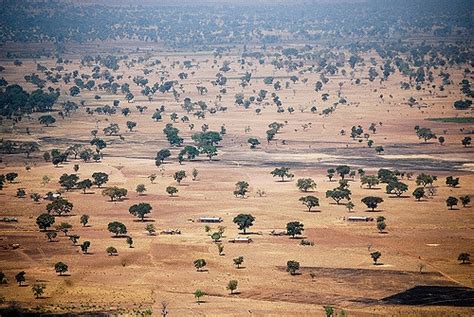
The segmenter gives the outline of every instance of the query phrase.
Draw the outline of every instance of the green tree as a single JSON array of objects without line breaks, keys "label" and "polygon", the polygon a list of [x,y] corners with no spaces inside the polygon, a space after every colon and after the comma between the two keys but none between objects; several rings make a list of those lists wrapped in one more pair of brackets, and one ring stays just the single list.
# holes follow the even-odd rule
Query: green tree
[{"label": "green tree", "polygon": [[198,259],[193,262],[193,263],[195,267],[198,270],[196,271],[201,271],[203,267],[205,267],[207,263],[206,262],[204,259]]},{"label": "green tree", "polygon": [[381,252],[377,251],[370,253],[372,259],[374,263],[374,265],[376,265],[378,260],[381,256],[382,255]]},{"label": "green tree", "polygon": [[126,234],[127,232],[126,226],[122,223],[115,221],[114,222],[110,222],[108,225],[108,231],[115,234],[115,236],[122,235]]},{"label": "green tree", "polygon": [[386,187],[386,192],[389,194],[394,194],[398,197],[399,197],[408,190],[408,185],[405,184],[405,183],[398,181],[391,181],[393,182],[389,182]]},{"label": "green tree", "polygon": [[61,276],[66,272],[68,271],[68,265],[62,262],[57,262],[54,266],[56,272]]},{"label": "green tree", "polygon": [[18,286],[22,286],[22,283],[26,281],[25,275],[26,277],[26,272],[24,271],[22,271],[15,275],[16,282],[20,285]]},{"label": "green tree", "polygon": [[335,188],[335,189],[326,191],[326,198],[331,198],[338,204],[340,204],[340,202],[343,198],[344,199],[350,200],[351,191],[349,189],[345,188],[346,189]]},{"label": "green tree", "polygon": [[233,261],[234,265],[239,269],[241,265],[242,265],[244,261],[244,257],[242,256],[240,256],[233,259]]},{"label": "green tree", "polygon": [[173,177],[174,177],[174,178],[177,182],[179,185],[183,179],[187,177],[186,174],[187,173],[183,170],[178,170],[180,171],[176,171]]},{"label": "green tree", "polygon": [[152,208],[152,206],[148,203],[138,203],[140,204],[135,204],[130,207],[129,210],[130,214],[131,214],[141,219],[142,223],[144,221],[144,217],[151,212]]},{"label": "green tree", "polygon": [[56,122],[56,120],[53,116],[49,115],[42,115],[44,116],[40,116],[38,119],[39,122],[47,127],[48,127]]},{"label": "green tree", "polygon": [[333,178],[336,171],[334,170],[336,169],[331,168],[327,170],[327,176],[330,182],[331,180],[332,182],[332,178]]},{"label": "green tree", "polygon": [[372,209],[373,212],[377,206],[384,201],[382,198],[373,196],[367,196],[361,200],[367,207]]},{"label": "green tree", "polygon": [[341,165],[336,167],[336,171],[343,180],[344,178],[344,177],[350,173],[350,167],[346,165]]},{"label": "green tree", "polygon": [[48,237],[49,242],[52,242],[54,238],[55,239],[57,237],[57,233],[53,231],[48,232],[46,234],[47,239]]},{"label": "green tree", "polygon": [[118,254],[118,252],[116,248],[112,246],[108,246],[110,247],[107,247],[106,252],[110,255],[108,256],[113,256]]},{"label": "green tree", "polygon": [[314,180],[310,178],[301,178],[297,180],[297,182],[296,186],[302,191],[306,192],[315,188],[316,186],[316,184]]},{"label": "green tree", "polygon": [[425,191],[423,187],[419,187],[415,189],[412,194],[419,202],[425,195]]},{"label": "green tree", "polygon": [[84,254],[87,254],[89,248],[91,244],[90,241],[84,241],[81,245],[80,247]]},{"label": "green tree", "polygon": [[260,141],[256,138],[249,138],[247,142],[251,145],[250,146],[251,149],[255,149],[260,143]]},{"label": "green tree", "polygon": [[463,265],[464,264],[469,263],[470,261],[470,254],[465,252],[461,253],[460,253],[458,257],[458,261],[461,261]]},{"label": "green tree", "polygon": [[40,298],[44,293],[44,291],[46,288],[45,284],[34,283],[32,287],[32,291],[36,299]]},{"label": "green tree", "polygon": [[67,236],[68,231],[72,229],[72,225],[66,222],[61,222],[60,224],[56,226],[56,229],[64,233],[65,236]]},{"label": "green tree", "polygon": [[[155,161],[160,163],[160,164],[164,162],[165,159],[171,156],[171,153],[169,149],[161,149],[157,154],[155,158]],[[159,165],[158,163],[157,165]]]},{"label": "green tree", "polygon": [[286,224],[287,234],[289,235],[293,238],[297,235],[301,235],[304,230],[304,224],[297,221],[293,221]]},{"label": "green tree", "polygon": [[368,185],[366,186],[370,189],[379,184],[379,179],[377,176],[369,175],[367,176],[365,176],[361,177],[361,184],[364,185]]},{"label": "green tree", "polygon": [[140,194],[138,195],[143,195],[144,192],[146,192],[146,188],[144,184],[138,184],[136,188],[136,192]]},{"label": "green tree", "polygon": [[89,215],[83,214],[80,219],[80,223],[85,227],[88,224],[89,220]]},{"label": "green tree", "polygon": [[238,283],[238,281],[236,280],[230,280],[226,287],[227,290],[230,290],[230,294],[234,294],[232,293],[237,289]]},{"label": "green tree", "polygon": [[69,213],[71,212],[73,208],[73,204],[68,201],[67,199],[60,197],[58,197],[46,206],[46,209],[49,214],[51,213],[55,213],[60,216],[63,214]]},{"label": "green tree", "polygon": [[456,197],[450,196],[446,199],[446,205],[451,209],[449,210],[453,210],[453,207],[458,205],[458,199]]},{"label": "green tree", "polygon": [[178,191],[178,189],[177,188],[172,186],[168,186],[166,189],[166,191],[172,198]]},{"label": "green tree", "polygon": [[244,198],[246,194],[248,191],[249,185],[247,182],[243,181],[240,181],[235,184],[235,189],[233,193],[236,197],[240,197]]},{"label": "green tree", "polygon": [[464,195],[466,196],[462,196],[459,198],[463,207],[466,207],[471,201],[471,199],[469,195]]},{"label": "green tree", "polygon": [[306,196],[299,198],[299,201],[308,208],[308,211],[311,212],[311,209],[315,207],[319,206],[319,200],[317,197],[313,196]]},{"label": "green tree", "polygon": [[44,214],[39,215],[36,220],[36,224],[38,225],[39,229],[44,231],[45,230],[53,225],[55,221],[55,217],[47,213],[42,213]]},{"label": "green tree", "polygon": [[127,236],[126,241],[126,242],[129,246],[129,248],[132,248],[133,246],[133,242],[134,244],[133,238],[129,236]]},{"label": "green tree", "polygon": [[192,294],[195,296],[196,300],[197,303],[200,304],[200,298],[206,295],[207,294],[203,291],[199,289],[198,289]]},{"label": "green tree", "polygon": [[300,267],[300,263],[296,261],[292,260],[288,261],[287,262],[287,266],[286,271],[290,273],[291,275],[295,275],[299,269]]},{"label": "green tree", "polygon": [[113,187],[106,188],[102,191],[102,195],[110,197],[111,201],[118,200],[120,200],[128,194],[128,190],[124,188],[119,188],[115,186]]},{"label": "green tree", "polygon": [[126,122],[127,128],[128,128],[131,133],[134,127],[135,128],[137,124],[136,122],[132,121],[128,121]]},{"label": "green tree", "polygon": [[285,180],[285,176],[287,178],[292,178],[294,175],[290,173],[289,172],[290,169],[286,167],[279,167],[281,168],[276,168],[270,173],[274,176],[272,177],[280,177],[282,182]]},{"label": "green tree", "polygon": [[67,190],[65,191],[68,191],[76,186],[79,179],[79,177],[75,174],[64,174],[60,177],[59,182],[59,184]]},{"label": "green tree", "polygon": [[255,217],[254,217],[250,214],[240,214],[234,218],[233,221],[234,223],[238,225],[239,230],[243,230],[243,233],[246,234],[246,229],[251,228],[249,227],[253,226],[253,222],[255,221]]},{"label": "green tree", "polygon": [[87,189],[91,188],[93,184],[91,180],[90,179],[86,179],[77,183],[77,187],[80,189],[82,189],[84,194],[85,194]]}]

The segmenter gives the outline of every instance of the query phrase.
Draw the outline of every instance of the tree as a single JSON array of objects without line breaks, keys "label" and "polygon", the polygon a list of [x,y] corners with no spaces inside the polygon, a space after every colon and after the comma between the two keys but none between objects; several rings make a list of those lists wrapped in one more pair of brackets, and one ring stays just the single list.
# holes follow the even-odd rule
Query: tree
[{"label": "tree", "polygon": [[380,216],[378,217],[377,218],[377,229],[381,232],[379,233],[383,233],[386,227],[385,218],[386,217]]},{"label": "tree", "polygon": [[68,232],[71,228],[72,230],[72,225],[68,223],[64,222],[61,222],[60,224],[56,226],[56,229],[64,233],[64,234],[66,237]]},{"label": "tree", "polygon": [[238,216],[234,217],[233,222],[238,225],[239,230],[243,230],[243,234],[246,234],[246,229],[251,228],[249,227],[253,226],[253,222],[255,221],[255,217],[254,217],[250,214],[239,214]]},{"label": "tree", "polygon": [[178,189],[177,188],[172,186],[168,186],[166,189],[166,191],[172,198],[178,191]]},{"label": "tree", "polygon": [[346,174],[347,176],[350,172],[350,167],[346,165],[341,165],[336,167],[336,171],[343,180]]},{"label": "tree", "polygon": [[306,192],[315,188],[316,186],[316,184],[314,180],[310,178],[301,178],[297,180],[297,182],[296,186],[302,191]]},{"label": "tree", "polygon": [[68,271],[68,265],[62,262],[57,262],[54,266],[56,272],[61,276],[66,272]]},{"label": "tree", "polygon": [[34,283],[32,287],[32,291],[36,299],[37,299],[43,295],[46,288],[45,284]]},{"label": "tree", "polygon": [[94,172],[92,175],[93,180],[94,178],[94,184],[99,188],[108,182],[109,178],[108,174],[107,174],[103,172]]},{"label": "tree", "polygon": [[217,154],[217,147],[213,145],[205,144],[207,145],[202,146],[201,149],[201,153],[206,155],[209,159],[209,161],[211,161],[213,156],[216,156]]},{"label": "tree", "polygon": [[144,184],[138,184],[136,188],[136,192],[140,194],[138,195],[142,195],[146,190],[146,188]]},{"label": "tree", "polygon": [[[159,151],[156,156],[155,159],[156,162],[163,163],[165,159],[171,156],[171,153],[169,149],[163,149]],[[157,166],[159,165],[158,163]]]},{"label": "tree", "polygon": [[461,265],[462,264],[470,263],[470,254],[465,252],[461,253],[460,253],[458,257],[458,261],[462,261]]},{"label": "tree", "polygon": [[179,185],[183,179],[186,178],[186,172],[184,170],[180,170],[176,172],[175,172],[174,176],[173,176],[176,181],[177,181]]},{"label": "tree", "polygon": [[54,238],[55,239],[57,237],[57,233],[53,231],[48,232],[46,234],[47,239],[48,237],[49,242],[52,242]]},{"label": "tree", "polygon": [[107,247],[106,252],[110,255],[108,256],[113,256],[118,254],[118,252],[116,248],[112,246],[108,246],[110,247]]},{"label": "tree", "polygon": [[317,197],[313,196],[306,196],[299,198],[299,201],[308,208],[308,211],[311,212],[311,209],[315,207],[319,206],[319,200]]},{"label": "tree", "polygon": [[86,189],[87,189],[91,188],[93,184],[91,180],[90,179],[86,179],[77,183],[77,187],[80,189],[82,189],[84,194],[86,193]]},{"label": "tree", "polygon": [[211,235],[211,239],[216,243],[219,242],[221,238],[221,234],[217,232],[215,232]]},{"label": "tree", "polygon": [[71,212],[73,208],[73,204],[68,201],[67,199],[60,197],[58,197],[46,206],[47,211],[50,215],[50,213],[55,213],[60,216],[63,214],[69,213]]},{"label": "tree", "polygon": [[472,139],[471,137],[467,136],[466,138],[465,136],[461,142],[464,147],[467,147],[471,145]]},{"label": "tree", "polygon": [[5,178],[9,183],[13,183],[14,180],[18,177],[18,173],[12,172],[5,174]]},{"label": "tree", "polygon": [[290,273],[291,275],[295,275],[299,269],[300,267],[300,263],[296,261],[292,260],[288,261],[287,262],[287,266],[286,271]]},{"label": "tree", "polygon": [[289,171],[290,169],[286,167],[282,167],[280,168],[276,168],[270,173],[274,176],[272,177],[281,177],[281,181],[283,182],[285,178],[285,177],[290,178],[294,176],[293,174],[289,173]]},{"label": "tree", "polygon": [[377,153],[377,154],[381,155],[380,154],[385,151],[384,150],[383,146],[377,146],[376,145],[375,150]]},{"label": "tree", "polygon": [[361,200],[367,207],[372,209],[373,212],[377,206],[384,201],[382,198],[373,196],[367,196]]},{"label": "tree", "polygon": [[134,244],[133,238],[129,236],[127,236],[126,241],[126,242],[129,246],[129,248],[132,248],[133,246],[133,242]]},{"label": "tree", "polygon": [[259,146],[260,142],[257,138],[249,138],[247,142],[251,145],[250,146],[251,149],[255,149],[258,144]]},{"label": "tree", "polygon": [[352,210],[352,208],[353,210],[355,206],[350,200],[346,205],[346,207],[350,213]]},{"label": "tree", "polygon": [[26,276],[26,272],[24,271],[22,271],[15,275],[16,282],[20,285],[18,286],[22,286],[22,283],[26,281],[25,274]]},{"label": "tree", "polygon": [[195,296],[196,300],[197,303],[200,304],[200,298],[206,295],[207,294],[203,291],[199,289],[198,289],[192,294]]},{"label": "tree", "polygon": [[336,171],[334,170],[336,169],[331,168],[327,170],[327,176],[329,179],[329,181],[332,181],[332,177],[333,178]]},{"label": "tree", "polygon": [[363,185],[367,184],[367,187],[370,189],[375,186],[379,184],[380,181],[378,177],[377,176],[369,175],[370,176],[365,176],[361,177],[361,184]]},{"label": "tree", "polygon": [[374,263],[374,265],[376,265],[378,260],[381,256],[382,255],[381,252],[377,251],[370,253],[372,259]]},{"label": "tree", "polygon": [[192,180],[194,181],[196,180],[199,173],[197,169],[194,168],[192,171]]},{"label": "tree", "polygon": [[193,262],[193,263],[195,267],[198,270],[196,271],[201,271],[203,267],[205,267],[207,263],[206,262],[204,259],[198,259]]},{"label": "tree", "polygon": [[156,180],[157,176],[157,175],[153,173],[154,174],[149,175],[148,178],[153,185],[155,180]]},{"label": "tree", "polygon": [[469,195],[464,195],[466,196],[462,196],[459,198],[463,207],[466,207],[471,201],[471,199]]},{"label": "tree", "polygon": [[85,214],[83,214],[80,219],[80,223],[85,227],[88,223],[89,219],[89,215]]},{"label": "tree", "polygon": [[78,241],[80,237],[79,235],[70,235],[69,238],[73,243],[75,246]]},{"label": "tree", "polygon": [[235,184],[235,189],[233,193],[236,197],[240,197],[244,198],[245,196],[248,191],[249,185],[246,181],[240,181]]},{"label": "tree", "polygon": [[31,196],[30,197],[33,201],[38,202],[39,202],[40,198],[41,200],[41,195],[38,193],[33,193],[29,195]]},{"label": "tree", "polygon": [[230,290],[230,294],[234,294],[232,293],[237,289],[238,283],[238,281],[236,280],[230,280],[227,285],[226,288],[228,290]]},{"label": "tree", "polygon": [[419,202],[425,195],[425,191],[423,187],[419,187],[415,189],[412,194]]},{"label": "tree", "polygon": [[44,214],[39,215],[36,220],[36,224],[38,225],[39,229],[44,231],[45,230],[53,225],[55,221],[55,217],[47,213],[42,213]]},{"label": "tree", "polygon": [[60,177],[59,182],[59,184],[67,190],[65,191],[68,191],[76,186],[79,179],[79,177],[75,174],[64,174]]},{"label": "tree", "polygon": [[47,127],[48,127],[56,122],[56,120],[53,116],[49,115],[42,115],[44,116],[40,116],[38,119],[39,122]]},{"label": "tree", "polygon": [[416,130],[416,133],[419,139],[424,139],[424,142],[427,142],[427,140],[434,139],[438,138],[437,137],[429,128],[423,128],[421,127]]},{"label": "tree", "polygon": [[448,197],[446,201],[446,205],[451,209],[449,210],[453,210],[454,205],[455,206],[457,206],[458,202],[458,199],[455,197],[451,196],[449,197]]},{"label": "tree", "polygon": [[152,224],[147,224],[145,228],[145,229],[148,233],[150,235],[154,235],[156,231],[155,226]]},{"label": "tree", "polygon": [[386,187],[386,192],[389,194],[394,194],[398,197],[399,197],[408,190],[408,185],[407,185],[404,183],[397,181],[393,181],[389,183],[388,183]]},{"label": "tree", "polygon": [[218,251],[220,256],[224,255],[224,246],[220,243],[217,244]]},{"label": "tree", "polygon": [[131,214],[141,219],[142,223],[144,220],[145,215],[150,213],[152,209],[152,206],[148,203],[138,203],[140,204],[135,204],[130,207],[129,210],[130,214]]},{"label": "tree", "polygon": [[89,248],[91,244],[90,241],[84,241],[81,245],[80,247],[84,254],[87,254]]},{"label": "tree", "polygon": [[124,188],[119,188],[115,186],[113,187],[106,188],[102,191],[102,195],[105,196],[109,196],[111,200],[111,201],[118,200],[119,200],[126,196],[128,192],[128,190]]},{"label": "tree", "polygon": [[287,223],[286,227],[287,231],[287,235],[289,235],[293,238],[297,235],[301,235],[304,230],[304,224],[297,221],[295,221]]},{"label": "tree", "polygon": [[452,176],[450,176],[446,177],[446,181],[445,183],[450,187],[455,188],[457,188],[455,187],[459,185],[459,177],[455,178]]},{"label": "tree", "polygon": [[126,226],[122,223],[115,221],[114,222],[110,222],[108,225],[108,231],[115,234],[115,236],[122,235],[126,234],[127,232]]},{"label": "tree", "polygon": [[126,122],[127,128],[128,128],[131,133],[133,129],[135,126],[136,128],[137,123],[133,121],[128,121]]},{"label": "tree", "polygon": [[342,189],[338,188],[334,188],[336,189],[326,191],[326,198],[331,198],[338,204],[340,204],[340,202],[343,198],[344,199],[350,200],[351,191],[350,190],[346,188]]},{"label": "tree", "polygon": [[244,257],[243,256],[239,256],[239,257],[233,259],[234,264],[237,268],[238,269],[239,269],[241,265],[242,265],[244,261]]},{"label": "tree", "polygon": [[[330,306],[325,306],[323,307],[325,311],[326,317],[333,317],[334,315],[334,308]],[[341,317],[343,316],[341,313]]]}]

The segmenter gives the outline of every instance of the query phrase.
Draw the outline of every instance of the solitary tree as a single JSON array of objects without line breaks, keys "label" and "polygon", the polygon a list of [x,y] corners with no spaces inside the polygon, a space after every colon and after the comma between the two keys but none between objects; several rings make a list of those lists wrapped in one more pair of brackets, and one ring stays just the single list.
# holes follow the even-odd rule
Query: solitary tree
[{"label": "solitary tree", "polygon": [[47,127],[48,127],[56,122],[56,120],[53,116],[49,115],[42,115],[44,116],[40,116],[38,119],[39,122]]},{"label": "solitary tree", "polygon": [[55,222],[55,217],[46,213],[44,213],[37,217],[36,222],[36,223],[41,231],[42,229],[43,231],[52,226]]},{"label": "solitary tree", "polygon": [[174,178],[177,182],[179,185],[183,179],[186,178],[186,172],[184,170],[180,170],[176,172],[175,171]]},{"label": "solitary tree", "polygon": [[470,254],[465,252],[461,253],[460,253],[458,257],[458,261],[459,261],[463,262],[460,264],[465,264],[470,262]]},{"label": "solitary tree", "polygon": [[388,183],[386,187],[386,192],[390,194],[394,194],[398,197],[399,197],[408,190],[408,185],[399,181],[392,181]]},{"label": "solitary tree", "polygon": [[367,207],[372,209],[373,212],[378,205],[379,204],[383,202],[383,199],[379,197],[369,196],[367,197],[366,197],[361,200]]},{"label": "solitary tree", "polygon": [[110,222],[108,225],[108,231],[115,234],[115,236],[122,235],[126,234],[127,232],[126,226],[122,223],[115,221],[114,222]]},{"label": "solitary tree", "polygon": [[294,238],[297,235],[301,235],[304,230],[304,224],[297,221],[295,221],[287,223],[286,227],[287,231],[287,234]]},{"label": "solitary tree", "polygon": [[130,214],[131,214],[141,219],[142,223],[144,220],[145,215],[150,213],[152,209],[152,206],[148,203],[138,203],[140,204],[135,204],[130,207],[129,210]]},{"label": "solitary tree", "polygon": [[249,189],[249,184],[245,181],[240,181],[235,184],[235,188],[233,193],[236,197],[240,197],[244,198]]},{"label": "solitary tree", "polygon": [[369,176],[365,176],[361,177],[361,184],[363,185],[367,184],[367,187],[370,189],[379,184],[380,181],[378,177],[373,175],[367,175]]},{"label": "solitary tree", "polygon": [[304,196],[299,199],[300,202],[307,207],[309,212],[311,212],[311,209],[315,207],[319,206],[319,200],[317,197],[313,196]]},{"label": "solitary tree", "polygon": [[287,262],[287,266],[286,271],[290,273],[291,275],[295,275],[299,269],[300,267],[300,263],[296,261],[292,260],[288,261]]},{"label": "solitary tree", "polygon": [[203,291],[199,289],[198,289],[193,293],[196,299],[196,301],[199,305],[200,303],[200,298],[206,295],[207,294]]},{"label": "solitary tree", "polygon": [[86,193],[86,190],[92,187],[93,183],[90,179],[86,179],[77,183],[77,187],[80,189],[82,189],[84,194]]},{"label": "solitary tree", "polygon": [[118,254],[118,252],[116,248],[112,246],[108,246],[110,247],[107,247],[106,252],[110,255],[108,256],[113,256]]},{"label": "solitary tree", "polygon": [[80,219],[80,222],[84,227],[88,224],[89,220],[89,215],[85,214],[83,214]]},{"label": "solitary tree", "polygon": [[377,251],[370,253],[372,259],[374,263],[374,265],[376,265],[378,260],[381,256],[382,255],[381,252]]},{"label": "solitary tree", "polygon": [[87,254],[89,248],[91,244],[90,241],[84,241],[81,245],[80,247],[84,254]]},{"label": "solitary tree", "polygon": [[131,236],[127,236],[126,241],[126,242],[129,246],[129,248],[132,248],[133,246],[133,242],[134,244],[133,238]]},{"label": "solitary tree", "polygon": [[32,287],[32,291],[36,299],[37,299],[43,295],[46,288],[45,284],[34,283]]},{"label": "solitary tree", "polygon": [[195,267],[198,270],[196,271],[201,271],[203,267],[205,267],[207,263],[206,262],[204,259],[198,259],[193,262]]},{"label": "solitary tree", "polygon": [[423,187],[419,187],[415,189],[412,194],[419,202],[425,195],[425,191]]},{"label": "solitary tree", "polygon": [[68,271],[68,265],[62,262],[57,262],[54,266],[56,272],[61,276],[66,272]]},{"label": "solitary tree", "polygon": [[451,209],[449,210],[453,210],[454,205],[455,206],[457,206],[458,202],[458,199],[455,197],[451,196],[447,198],[446,202],[447,206]]},{"label": "solitary tree", "polygon": [[24,271],[22,271],[15,275],[16,282],[20,285],[18,286],[22,286],[22,283],[26,281],[25,274],[26,276],[26,272]]},{"label": "solitary tree", "polygon": [[61,222],[60,224],[56,226],[56,229],[63,232],[66,237],[68,232],[71,228],[72,230],[72,225],[66,222]]},{"label": "solitary tree", "polygon": [[244,257],[243,256],[239,256],[239,257],[233,259],[234,264],[237,268],[238,269],[239,269],[241,265],[242,265],[244,261]]},{"label": "solitary tree", "polygon": [[108,174],[101,172],[95,172],[92,175],[93,180],[94,178],[94,184],[99,188],[108,182],[109,178]]},{"label": "solitary tree", "polygon": [[73,204],[68,201],[67,199],[60,197],[54,200],[46,206],[46,210],[48,211],[48,214],[53,213],[55,213],[60,216],[63,214],[69,213],[71,212],[73,208]]},{"label": "solitary tree", "polygon": [[243,230],[243,233],[246,234],[246,229],[247,229],[252,226],[254,221],[255,221],[255,217],[254,217],[250,214],[240,214],[234,218],[233,221],[235,223],[238,225],[239,230]]},{"label": "solitary tree", "polygon": [[136,188],[136,192],[140,195],[144,195],[142,194],[147,190],[144,184],[138,184]]},{"label": "solitary tree", "polygon": [[172,186],[168,186],[166,189],[166,191],[172,198],[178,191],[178,189],[176,187]]},{"label": "solitary tree", "polygon": [[230,294],[234,294],[232,293],[237,289],[238,283],[238,281],[236,280],[230,280],[226,287],[227,290],[230,290]]},{"label": "solitary tree", "polygon": [[279,167],[281,168],[276,168],[270,173],[274,176],[272,177],[280,177],[282,182],[285,180],[285,176],[287,178],[292,178],[294,175],[290,173],[289,172],[290,169],[286,167]]},{"label": "solitary tree", "polygon": [[348,175],[350,172],[350,167],[346,165],[341,165],[336,167],[336,172],[340,175],[341,179],[344,179],[345,175]]},{"label": "solitary tree", "polygon": [[314,180],[310,178],[301,178],[297,180],[297,182],[296,186],[302,191],[306,192],[315,188],[316,186],[316,184]]},{"label": "solitary tree", "polygon": [[464,195],[466,196],[461,196],[460,199],[462,206],[465,207],[471,202],[471,199],[469,195]]}]

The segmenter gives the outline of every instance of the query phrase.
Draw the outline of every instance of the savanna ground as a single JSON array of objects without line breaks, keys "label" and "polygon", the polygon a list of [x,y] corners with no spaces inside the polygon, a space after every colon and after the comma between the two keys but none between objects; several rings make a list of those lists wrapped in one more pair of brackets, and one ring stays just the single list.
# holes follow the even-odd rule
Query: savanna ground
[{"label": "savanna ground", "polygon": [[[474,129],[474,124],[431,121],[426,119],[445,117],[472,117],[472,111],[453,110],[452,105],[461,95],[457,85],[447,86],[445,91],[400,90],[402,78],[398,72],[384,82],[366,80],[367,65],[356,65],[363,83],[356,85],[349,75],[335,74],[319,93],[314,91],[314,84],[320,77],[310,72],[299,77],[309,78],[306,84],[300,80],[277,92],[284,106],[294,106],[295,113],[276,113],[274,104],[262,105],[261,115],[234,105],[234,94],[242,92],[247,96],[261,89],[273,90],[263,83],[263,77],[273,76],[284,83],[294,74],[255,62],[241,69],[237,61],[241,52],[231,51],[221,59],[233,62],[228,73],[227,92],[219,103],[228,107],[228,111],[207,114],[205,119],[190,118],[196,127],[190,132],[188,123],[174,122],[186,144],[192,144],[191,137],[204,123],[217,132],[223,123],[227,131],[212,162],[203,157],[178,164],[176,156],[180,149],[170,147],[162,131],[172,112],[184,115],[181,105],[169,94],[159,94],[150,102],[140,94],[140,88],[131,84],[135,103],[128,103],[123,96],[83,90],[79,96],[67,98],[93,108],[120,99],[120,107],[131,107],[130,116],[87,115],[83,107],[50,127],[40,125],[35,114],[13,126],[7,121],[2,122],[1,133],[3,139],[38,142],[42,148],[27,160],[23,154],[2,156],[0,173],[19,172],[14,184],[7,184],[0,194],[0,215],[18,218],[18,223],[0,223],[1,237],[0,266],[10,282],[0,287],[5,303],[15,302],[24,307],[52,312],[108,312],[130,315],[151,308],[156,316],[160,313],[162,301],[167,301],[170,316],[200,315],[221,316],[322,316],[326,305],[345,310],[352,316],[398,315],[403,316],[467,316],[473,313],[471,289],[465,307],[449,305],[450,300],[413,305],[397,304],[384,299],[419,286],[474,287],[472,265],[460,265],[456,258],[461,251],[473,254],[473,207],[447,210],[446,197],[474,194],[473,147],[462,147],[460,140],[466,135],[459,129]],[[75,205],[72,214],[56,218],[56,224],[65,220],[73,225],[71,232],[92,243],[87,256],[59,232],[57,242],[49,242],[36,225],[35,218],[45,211],[46,201],[34,202],[28,198],[15,198],[17,187],[42,194],[59,189],[58,179],[64,173],[74,173],[73,164],[80,164],[78,175],[81,179],[90,178],[93,172],[103,171],[110,175],[108,186],[126,187],[130,193],[124,201],[112,202],[95,186],[85,193],[77,189],[62,194]],[[326,170],[345,163],[354,169],[363,168],[369,176],[381,168],[438,175],[437,194],[417,202],[410,194],[416,187],[414,179],[403,181],[410,186],[404,198],[396,198],[385,193],[385,183],[367,190],[357,176],[349,182],[355,209],[349,214],[344,204],[337,205],[324,194],[338,185],[338,177],[328,181]],[[213,105],[219,89],[209,84],[217,72],[212,53],[152,53],[153,57],[162,61],[147,78],[153,83],[158,80],[161,67],[174,79],[183,69],[182,65],[169,66],[175,61],[190,59],[200,67],[190,69],[188,79],[178,81],[183,85],[182,95]],[[53,148],[64,149],[75,143],[89,144],[91,129],[103,130],[111,122],[118,123],[124,138],[101,136],[108,143],[100,163],[72,160],[57,167],[42,159],[42,153]],[[18,83],[30,91],[35,88],[22,77],[36,70],[36,62],[54,68],[56,59],[22,59],[23,66],[14,66],[11,59],[0,60],[6,70],[1,74],[11,83]],[[204,229],[204,224],[192,221],[202,216],[222,217],[225,228],[224,255],[220,256],[214,243]],[[381,156],[365,144],[338,132],[359,124],[366,129],[375,122],[378,131],[370,136],[375,144],[385,147]],[[310,212],[297,200],[306,194],[296,189],[296,180],[302,177],[312,177],[318,185],[310,194],[319,197],[321,206]],[[240,234],[232,219],[240,213],[251,213],[256,219],[248,234],[255,242],[248,244],[227,243]],[[300,246],[300,239],[269,235],[272,230],[283,231],[289,221],[300,221],[305,225],[304,238],[314,242],[314,246]],[[133,248],[107,231],[107,223],[115,220],[123,222],[134,240]],[[387,224],[386,233],[378,233],[375,222],[349,223],[344,219],[350,215],[385,216]],[[349,101],[328,116],[319,115],[324,106],[320,96],[326,92],[330,95],[327,105],[337,101],[340,81],[342,95]],[[128,207],[138,202],[149,202],[154,208],[144,223],[129,214]],[[426,143],[416,137],[414,128],[417,124],[447,138],[444,146],[433,140]],[[295,176],[291,181],[281,182],[270,174],[273,168],[287,165]],[[151,221],[159,230],[179,228],[183,234],[149,236],[143,227]],[[286,123],[273,142],[265,142],[266,125],[274,121]],[[124,74],[123,82],[142,74],[143,64],[128,69],[122,65],[113,75]],[[385,200],[374,212],[368,211],[360,199],[369,195],[380,196]],[[251,184],[248,198],[236,198],[232,193],[236,182],[243,180]],[[64,70],[91,73],[92,67],[79,66],[79,57],[72,55]],[[161,148],[171,148],[172,158],[159,167],[155,166],[154,156]],[[46,283],[46,289],[43,298],[34,299],[30,286],[36,282]],[[284,271],[288,260],[301,262],[301,274],[293,276]],[[69,264],[69,276],[57,276],[52,266],[59,261]],[[26,287],[18,287],[13,276],[21,270],[27,271]],[[161,105],[167,106],[162,122],[153,122],[151,115]],[[451,189],[444,184],[445,176],[460,177],[460,186]],[[240,77],[249,69],[253,78],[247,88],[239,87]],[[192,263],[197,258],[207,259],[206,272],[197,272]],[[172,176],[176,170],[185,170],[189,176],[178,186]],[[231,295],[225,288],[230,279],[238,280],[237,294]],[[450,71],[454,84],[462,80],[462,69],[453,67]],[[412,95],[422,99],[423,107],[410,107],[406,102]],[[254,150],[249,149],[247,138],[256,136],[262,143]],[[239,255],[245,257],[243,268],[236,269],[231,260]],[[197,288],[207,292],[199,305],[192,294]],[[374,265],[369,254],[376,250],[381,251],[380,265]],[[164,190],[170,184],[180,189],[176,197],[170,197]],[[81,227],[79,219],[82,214],[90,215],[89,226]],[[118,248],[118,256],[108,256],[105,250],[109,245]],[[126,131],[126,123],[129,119],[138,123],[133,132]],[[135,192],[136,184],[145,184],[147,189],[143,196]],[[207,95],[197,95],[196,84],[209,88]],[[135,105],[147,106],[148,110],[142,115],[135,110]],[[200,171],[196,181],[192,181],[190,174],[193,167]],[[71,85],[56,84],[65,95]],[[153,184],[146,178],[154,172],[159,176]],[[49,184],[41,185],[44,174],[52,180]],[[318,106],[318,114],[308,111],[313,104]],[[259,189],[267,193],[262,198],[255,194]],[[10,246],[16,243],[21,245],[17,250]],[[142,53],[130,53],[130,59]],[[419,273],[420,264],[424,265],[423,273]],[[212,233],[218,226],[211,224]]]}]

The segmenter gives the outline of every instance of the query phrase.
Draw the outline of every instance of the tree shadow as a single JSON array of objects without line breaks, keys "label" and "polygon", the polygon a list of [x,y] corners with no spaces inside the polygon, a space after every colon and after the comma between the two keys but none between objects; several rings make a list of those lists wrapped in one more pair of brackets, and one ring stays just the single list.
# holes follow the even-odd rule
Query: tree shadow
[{"label": "tree shadow", "polygon": [[140,219],[136,219],[132,221],[135,222],[143,222],[141,223],[155,222],[155,220],[153,219],[146,219],[142,220]]}]

